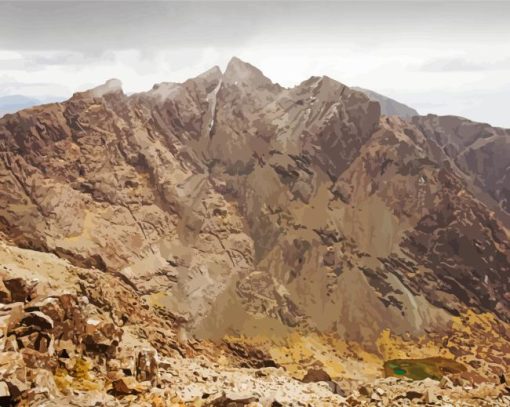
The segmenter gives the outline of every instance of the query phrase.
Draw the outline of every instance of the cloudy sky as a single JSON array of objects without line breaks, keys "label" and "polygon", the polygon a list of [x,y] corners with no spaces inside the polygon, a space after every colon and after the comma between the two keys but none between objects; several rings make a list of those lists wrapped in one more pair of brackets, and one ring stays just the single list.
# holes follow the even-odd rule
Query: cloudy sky
[{"label": "cloudy sky", "polygon": [[120,78],[127,93],[149,89],[155,83],[166,81],[183,81],[217,64],[223,69],[234,55],[255,65],[274,81],[286,86],[292,86],[313,75],[328,75],[348,85],[368,88],[413,106],[421,113],[454,114],[510,128],[510,2],[464,1],[413,1],[389,2],[380,0],[373,2],[212,2],[76,2],[72,1],[0,2],[0,96],[18,94],[41,98],[66,98],[75,91],[92,87],[110,78]]}]

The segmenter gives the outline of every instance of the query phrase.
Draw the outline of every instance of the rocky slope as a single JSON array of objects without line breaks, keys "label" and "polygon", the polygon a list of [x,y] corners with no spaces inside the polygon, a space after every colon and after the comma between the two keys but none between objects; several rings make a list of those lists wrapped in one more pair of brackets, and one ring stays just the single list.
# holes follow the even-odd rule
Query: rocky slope
[{"label": "rocky slope", "polygon": [[[0,361],[0,400],[3,405],[44,406],[232,406],[318,406],[387,405],[404,406],[419,402],[429,405],[506,406],[510,400],[510,388],[504,370],[496,371],[495,381],[481,375],[493,372],[494,366],[508,366],[508,342],[501,348],[499,335],[509,338],[510,330],[499,322],[471,314],[473,321],[457,320],[446,337],[435,340],[429,336],[424,342],[385,335],[378,340],[379,356],[385,358],[418,356],[432,352],[446,356],[451,352],[469,368],[464,373],[444,376],[440,382],[428,379],[416,382],[392,377],[381,379],[381,363],[374,363],[375,354],[370,354],[353,344],[346,346],[332,337],[328,341],[331,348],[325,352],[319,345],[321,337],[296,336],[307,346],[300,348],[290,342],[280,347],[286,355],[301,351],[298,369],[287,363],[274,345],[269,347],[270,355],[264,352],[260,343],[256,347],[226,338],[226,346],[183,338],[180,333],[179,322],[148,307],[130,286],[112,275],[93,269],[80,269],[53,255],[18,248],[0,241],[0,255],[2,259],[0,294],[0,319],[2,326]],[[478,325],[477,338],[470,338],[464,330]],[[338,359],[349,371],[338,372],[333,368]],[[441,348],[433,350],[430,344],[442,342]],[[472,343],[479,347],[473,352]],[[274,359],[284,362],[281,367]],[[306,358],[312,361],[308,368]]]},{"label": "rocky slope", "polygon": [[[451,357],[479,357],[489,342],[504,354],[510,341],[506,323],[510,322],[510,251],[508,234],[509,132],[454,117],[415,117],[410,121],[381,114],[381,106],[363,94],[327,77],[312,77],[290,90],[273,83],[254,67],[234,57],[223,74],[217,67],[183,83],[161,83],[146,92],[126,97],[117,79],[63,102],[33,108],[0,118],[0,229],[12,246],[53,254],[84,270],[79,275],[105,287],[113,285],[129,291],[136,311],[124,312],[128,304],[100,305],[129,315],[140,313],[171,332],[166,338],[226,340],[228,360],[237,361],[236,346],[252,345],[264,350],[289,371],[299,360],[300,374],[322,357],[328,364],[338,350],[339,373],[366,351],[371,354],[356,367],[377,365],[371,379],[381,374],[382,359],[391,358],[380,341],[388,333],[424,345],[415,357],[432,356],[442,348]],[[183,352],[174,340],[151,339],[153,334],[137,332],[134,336],[149,341],[153,347]],[[495,380],[504,372],[505,358],[484,364],[483,379]],[[456,321],[465,321],[480,350],[456,355],[456,350],[469,348]],[[302,355],[297,344],[304,338],[316,338],[317,353]],[[489,340],[481,323],[470,321],[473,311],[500,333]],[[111,316],[114,326],[123,326],[123,315]],[[114,290],[105,297],[128,297]]]}]

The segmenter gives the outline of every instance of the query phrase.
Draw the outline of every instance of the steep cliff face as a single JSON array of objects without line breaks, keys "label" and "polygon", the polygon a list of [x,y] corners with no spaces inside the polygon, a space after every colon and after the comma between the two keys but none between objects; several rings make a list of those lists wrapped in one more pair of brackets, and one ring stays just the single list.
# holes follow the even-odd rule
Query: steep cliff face
[{"label": "steep cliff face", "polygon": [[506,214],[510,214],[510,176],[508,171],[510,150],[510,131],[505,129],[492,127],[487,124],[477,123],[462,118],[451,116],[440,117],[432,115],[413,118],[413,122],[428,138],[431,142],[439,146],[455,168],[475,187],[489,195]]},{"label": "steep cliff face", "polygon": [[184,322],[188,330],[199,336],[217,338],[226,334],[285,335],[294,330],[333,332],[345,338],[371,343],[386,327],[398,334],[441,330],[453,316],[471,309],[492,313],[510,321],[510,252],[508,234],[499,213],[487,208],[489,197],[504,212],[508,207],[509,132],[452,118],[418,117],[409,122],[380,115],[380,106],[363,94],[326,77],[312,77],[290,90],[273,83],[254,67],[234,58],[223,74],[217,67],[183,83],[161,83],[148,92],[126,96],[115,79],[97,88],[77,94],[64,103],[42,106],[9,115],[0,120],[0,229],[19,246],[52,252],[82,267],[93,267],[118,274],[153,306],[165,309]]}]

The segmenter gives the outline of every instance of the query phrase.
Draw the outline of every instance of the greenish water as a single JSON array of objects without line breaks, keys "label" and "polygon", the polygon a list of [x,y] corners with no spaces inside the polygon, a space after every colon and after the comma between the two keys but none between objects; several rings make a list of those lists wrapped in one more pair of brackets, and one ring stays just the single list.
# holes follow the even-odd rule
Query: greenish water
[{"label": "greenish water", "polygon": [[422,380],[426,378],[430,378],[435,380],[439,380],[446,374],[450,374],[459,373],[466,370],[465,366],[460,363],[453,360],[439,357],[431,357],[433,358],[417,359],[398,359],[386,361],[384,364],[384,368],[386,377],[407,377],[414,380]]},{"label": "greenish water", "polygon": [[401,368],[395,367],[397,368],[393,368],[393,372],[397,375],[404,375],[406,372],[407,371]]}]

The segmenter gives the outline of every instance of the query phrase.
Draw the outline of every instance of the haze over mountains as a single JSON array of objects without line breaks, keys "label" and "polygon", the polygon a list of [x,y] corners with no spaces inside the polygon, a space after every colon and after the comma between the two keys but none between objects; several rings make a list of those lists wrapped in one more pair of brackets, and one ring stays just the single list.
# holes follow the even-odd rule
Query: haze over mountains
[{"label": "haze over mountains", "polygon": [[43,99],[39,99],[22,95],[9,95],[7,96],[0,96],[0,117],[6,114],[11,113],[45,103],[55,102],[63,98],[55,97],[47,97]]},{"label": "haze over mountains", "polygon": [[[326,348],[327,338],[346,341],[386,359],[390,354],[382,339],[390,335],[442,347],[444,353],[466,361],[479,360],[478,375],[486,381],[509,369],[508,355],[486,361],[488,347],[503,356],[510,343],[510,244],[508,231],[510,206],[510,131],[452,116],[419,116],[411,108],[365,90],[359,91],[325,76],[309,78],[291,89],[275,84],[255,67],[234,57],[223,73],[216,67],[183,83],[162,83],[145,92],[126,96],[118,79],[74,96],[67,101],[32,108],[0,118],[0,229],[9,245],[37,252],[50,252],[79,268],[100,270],[133,296],[134,313],[150,313],[159,325],[165,317],[170,329],[189,339],[222,341],[225,337],[259,341],[278,363],[295,364],[275,350],[279,342],[316,335]],[[112,324],[159,347],[165,341],[153,333],[134,333],[140,321],[117,313],[119,304],[91,303],[112,308]],[[462,341],[464,325],[473,331],[467,341]],[[89,284],[85,295],[93,297],[95,288]],[[300,364],[314,363],[315,354]]]},{"label": "haze over mountains", "polygon": [[7,113],[14,113],[19,110],[30,107],[40,104],[39,100],[21,95],[11,95],[5,96],[0,97],[0,117]]}]

